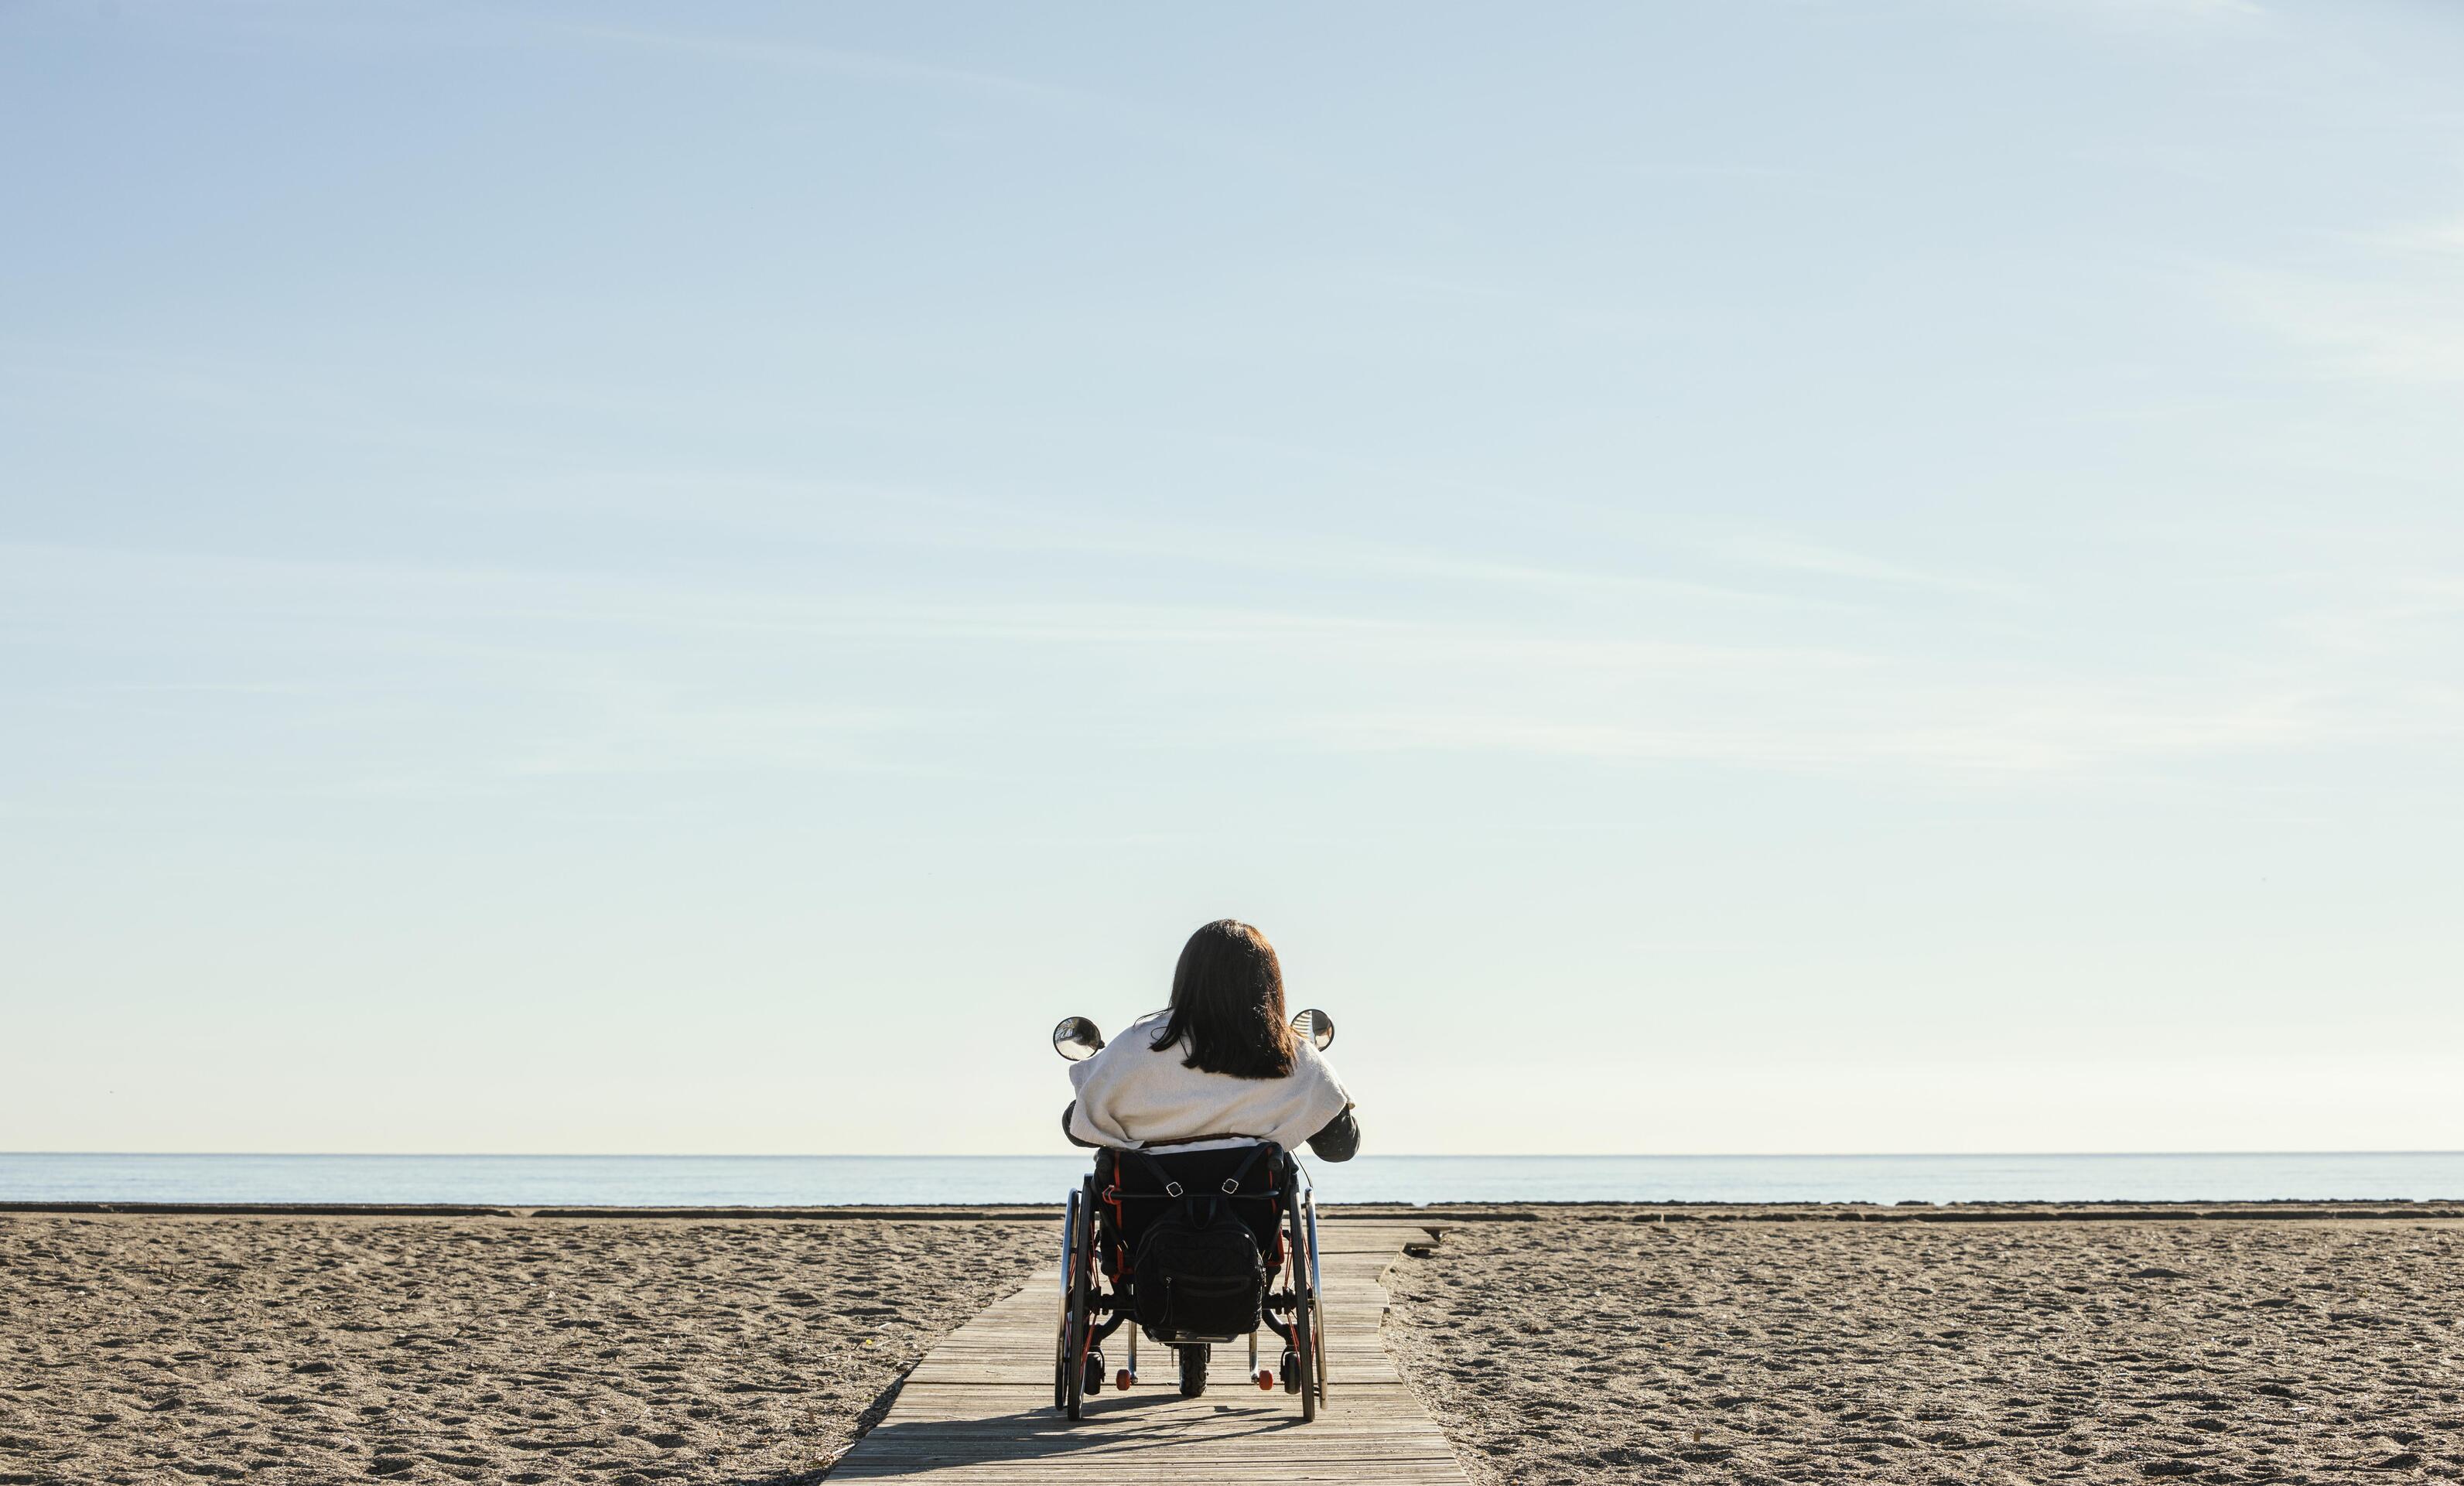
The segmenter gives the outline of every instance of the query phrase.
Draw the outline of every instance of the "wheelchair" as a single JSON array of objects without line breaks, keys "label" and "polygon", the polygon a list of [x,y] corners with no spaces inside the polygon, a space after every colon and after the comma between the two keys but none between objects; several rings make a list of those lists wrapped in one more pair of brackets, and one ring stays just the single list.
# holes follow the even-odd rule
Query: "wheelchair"
[{"label": "wheelchair", "polygon": [[[1247,1341],[1250,1383],[1298,1395],[1302,1420],[1312,1421],[1327,1397],[1315,1206],[1301,1165],[1278,1145],[1259,1142],[1239,1147],[1200,1150],[1100,1151],[1091,1173],[1068,1196],[1063,1220],[1061,1310],[1056,1347],[1055,1407],[1077,1421],[1088,1394],[1101,1394],[1108,1377],[1102,1343],[1126,1326],[1126,1363],[1110,1379],[1123,1391],[1136,1384],[1138,1336],[1174,1350],[1181,1396],[1198,1398],[1207,1387],[1211,1349],[1217,1345]],[[1221,1305],[1221,1312],[1255,1315],[1245,1331],[1190,1329],[1171,1320],[1174,1275],[1136,1270],[1141,1237],[1176,1208],[1186,1213],[1192,1202],[1237,1218],[1254,1241],[1265,1283],[1252,1310],[1244,1300]],[[1259,1367],[1259,1331],[1263,1328],[1283,1343],[1279,1368]],[[1222,1294],[1229,1281],[1216,1276],[1189,1277],[1190,1293]],[[1163,1250],[1150,1245],[1152,1262]],[[1142,1285],[1150,1303],[1139,1305]]]}]

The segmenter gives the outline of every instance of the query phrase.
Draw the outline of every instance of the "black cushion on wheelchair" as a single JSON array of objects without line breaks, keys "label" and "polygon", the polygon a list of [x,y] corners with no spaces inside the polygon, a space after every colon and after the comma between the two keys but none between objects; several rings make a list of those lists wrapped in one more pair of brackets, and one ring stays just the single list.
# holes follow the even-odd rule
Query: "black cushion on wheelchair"
[{"label": "black cushion on wheelchair", "polygon": [[[1165,1177],[1181,1185],[1185,1193],[1221,1195],[1221,1184],[1248,1163],[1239,1191],[1227,1204],[1256,1236],[1262,1254],[1272,1255],[1283,1208],[1279,1195],[1284,1182],[1280,1148],[1270,1148],[1250,1161],[1255,1146],[1222,1149],[1146,1152],[1148,1160],[1125,1159],[1110,1148],[1098,1153],[1095,1175],[1099,1193],[1115,1189],[1122,1197],[1117,1227],[1110,1240],[1133,1251],[1146,1224],[1161,1213],[1170,1201],[1163,1184]],[[1107,1228],[1114,1223],[1110,1202],[1098,1204]],[[1150,1168],[1149,1161],[1164,1169],[1161,1178]]]}]

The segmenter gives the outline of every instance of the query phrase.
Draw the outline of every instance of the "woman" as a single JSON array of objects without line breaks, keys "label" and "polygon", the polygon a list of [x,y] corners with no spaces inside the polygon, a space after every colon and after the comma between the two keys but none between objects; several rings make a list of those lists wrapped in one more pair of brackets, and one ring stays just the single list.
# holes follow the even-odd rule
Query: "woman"
[{"label": "woman", "polygon": [[1320,1159],[1342,1163],[1356,1153],[1359,1133],[1350,1098],[1323,1055],[1289,1026],[1278,959],[1270,943],[1252,926],[1227,919],[1205,925],[1188,939],[1176,969],[1169,1009],[1139,1019],[1096,1055],[1069,1068],[1077,1097],[1064,1112],[1064,1132],[1077,1146],[1123,1148],[1161,1146],[1197,1150],[1265,1139],[1291,1150],[1304,1141]]}]

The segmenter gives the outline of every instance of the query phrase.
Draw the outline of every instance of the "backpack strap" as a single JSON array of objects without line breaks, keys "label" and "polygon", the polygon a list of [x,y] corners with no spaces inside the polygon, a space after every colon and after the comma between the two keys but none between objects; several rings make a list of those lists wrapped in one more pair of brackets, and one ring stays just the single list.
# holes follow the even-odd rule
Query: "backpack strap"
[{"label": "backpack strap", "polygon": [[1134,1157],[1157,1181],[1167,1197],[1180,1198],[1184,1191],[1182,1185],[1173,1178],[1169,1170],[1158,1161],[1142,1149],[1124,1149],[1120,1154]]},{"label": "backpack strap", "polygon": [[[1159,1161],[1143,1149],[1124,1149],[1118,1153],[1123,1156],[1134,1157],[1160,1185],[1166,1197],[1185,1200],[1185,1189]],[[1270,1143],[1262,1142],[1252,1147],[1247,1155],[1219,1186],[1224,1196],[1239,1195],[1243,1182],[1261,1158],[1276,1147]],[[1213,1201],[1210,1197],[1207,1221],[1212,1218]]]},{"label": "backpack strap", "polygon": [[1262,1143],[1252,1147],[1249,1155],[1221,1184],[1221,1191],[1226,1195],[1238,1194],[1243,1181],[1261,1157],[1270,1148],[1270,1143]]}]

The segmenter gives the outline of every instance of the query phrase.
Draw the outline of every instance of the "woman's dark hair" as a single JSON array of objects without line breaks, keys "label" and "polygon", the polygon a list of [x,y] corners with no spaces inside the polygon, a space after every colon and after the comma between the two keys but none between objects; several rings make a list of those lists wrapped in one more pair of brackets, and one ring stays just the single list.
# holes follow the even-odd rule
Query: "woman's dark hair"
[{"label": "woman's dark hair", "polygon": [[1161,1052],[1186,1038],[1188,1051],[1184,1066],[1243,1078],[1260,1079],[1287,1077],[1294,1067],[1295,1037],[1287,1017],[1280,965],[1275,951],[1258,929],[1227,918],[1200,927],[1184,945],[1175,973],[1167,1023],[1150,1046]]}]

